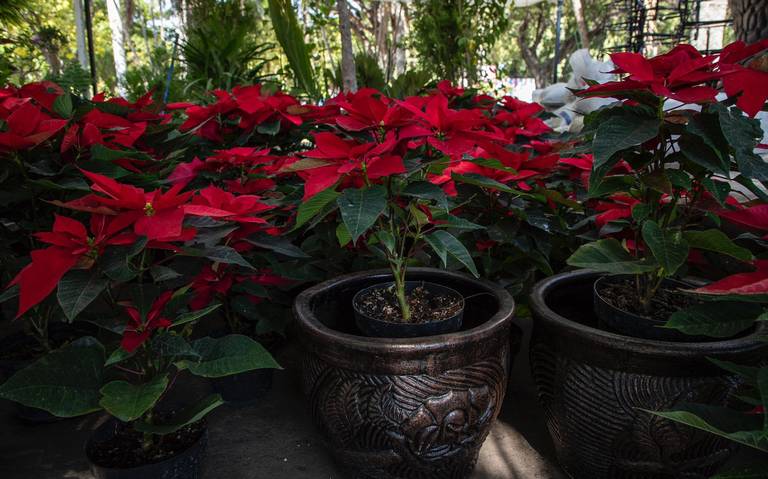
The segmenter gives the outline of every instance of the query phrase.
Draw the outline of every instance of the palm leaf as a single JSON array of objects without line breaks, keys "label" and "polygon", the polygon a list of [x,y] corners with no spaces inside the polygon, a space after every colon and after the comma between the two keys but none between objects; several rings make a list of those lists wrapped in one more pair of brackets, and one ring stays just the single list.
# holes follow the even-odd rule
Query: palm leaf
[{"label": "palm leaf", "polygon": [[297,86],[313,99],[317,100],[321,98],[312,66],[310,55],[310,50],[304,40],[304,33],[298,22],[296,15],[289,0],[269,0],[269,11],[275,34],[288,60],[289,65],[295,76]]}]

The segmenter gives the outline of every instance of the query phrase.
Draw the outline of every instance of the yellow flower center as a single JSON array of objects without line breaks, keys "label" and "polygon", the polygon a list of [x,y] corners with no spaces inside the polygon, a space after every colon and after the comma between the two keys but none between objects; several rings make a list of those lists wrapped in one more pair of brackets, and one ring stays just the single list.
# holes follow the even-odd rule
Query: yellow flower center
[{"label": "yellow flower center", "polygon": [[96,246],[95,238],[91,236],[87,236],[87,244],[89,248],[89,250],[86,256],[92,259],[96,259],[98,256],[98,250]]},{"label": "yellow flower center", "polygon": [[155,214],[155,210],[151,202],[147,202],[144,207],[144,212],[146,216],[152,216]]}]

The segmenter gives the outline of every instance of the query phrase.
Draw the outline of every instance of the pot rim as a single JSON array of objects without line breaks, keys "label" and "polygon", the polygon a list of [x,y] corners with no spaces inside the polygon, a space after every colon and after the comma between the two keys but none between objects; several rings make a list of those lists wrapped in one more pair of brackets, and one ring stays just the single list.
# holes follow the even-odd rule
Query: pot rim
[{"label": "pot rim", "polygon": [[472,283],[495,296],[498,306],[497,311],[483,323],[473,328],[452,333],[430,336],[407,338],[378,338],[355,335],[334,330],[321,322],[312,311],[310,300],[324,290],[338,287],[345,283],[350,283],[363,279],[375,279],[385,281],[393,275],[388,269],[369,270],[342,275],[320,283],[301,292],[295,299],[293,310],[299,324],[310,334],[322,342],[338,344],[342,341],[345,347],[373,354],[406,356],[415,355],[419,356],[444,350],[447,343],[480,341],[492,335],[512,319],[515,306],[512,296],[504,289],[486,280],[477,279],[461,273],[434,268],[416,267],[408,269],[409,276],[413,274],[438,276],[428,280],[442,286],[439,280],[441,276]]},{"label": "pot rim", "polygon": [[732,339],[697,342],[683,342],[652,340],[623,335],[588,326],[558,314],[547,305],[545,298],[555,288],[571,282],[580,282],[589,278],[602,276],[602,273],[587,269],[578,270],[556,274],[536,283],[530,293],[531,309],[537,315],[536,321],[560,328],[570,337],[601,348],[619,348],[627,352],[660,357],[697,356],[723,354],[731,354],[735,351],[757,350],[766,348],[766,343],[760,340],[768,330],[767,326],[758,326],[750,334]]}]

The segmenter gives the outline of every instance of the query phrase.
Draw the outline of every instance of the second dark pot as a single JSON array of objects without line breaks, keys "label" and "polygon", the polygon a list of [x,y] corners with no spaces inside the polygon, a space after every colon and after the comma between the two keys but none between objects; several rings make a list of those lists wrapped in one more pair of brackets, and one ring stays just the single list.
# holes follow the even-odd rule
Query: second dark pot
[{"label": "second dark pot", "polygon": [[731,340],[703,342],[674,342],[647,340],[613,333],[600,328],[593,309],[592,287],[599,274],[583,270],[553,276],[537,284],[531,294],[531,308],[535,319],[530,354],[533,375],[559,462],[571,477],[582,479],[644,479],[707,478],[730,457],[733,445],[724,439],[647,413],[642,409],[657,411],[670,410],[683,403],[698,403],[726,406],[738,383],[737,379],[712,364],[707,358],[716,358],[745,364],[754,363],[768,353],[766,343],[760,341],[758,331]]},{"label": "second dark pot", "polygon": [[456,273],[426,268],[409,269],[408,280],[436,282],[454,289],[466,298],[463,328],[455,333],[416,338],[372,338],[360,336],[355,324],[352,303],[353,296],[366,286],[393,280],[389,271],[381,270],[346,275],[309,288],[297,297],[294,308],[299,333],[306,352],[303,371],[304,387],[314,416],[326,437],[335,458],[351,478],[454,479],[467,477],[474,467],[479,451],[503,403],[511,359],[516,351],[512,351],[511,335],[519,336],[519,330],[512,325],[514,302],[507,292],[497,286]]}]

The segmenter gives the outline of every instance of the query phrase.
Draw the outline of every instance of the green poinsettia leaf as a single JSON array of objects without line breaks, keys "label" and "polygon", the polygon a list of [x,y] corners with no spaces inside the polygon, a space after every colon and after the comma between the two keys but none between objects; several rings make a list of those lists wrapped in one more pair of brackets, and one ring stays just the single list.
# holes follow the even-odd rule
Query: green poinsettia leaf
[{"label": "green poinsettia leaf", "polygon": [[296,222],[292,230],[295,230],[299,228],[309,221],[325,209],[325,207],[335,201],[340,194],[333,189],[329,188],[316,194],[306,201],[300,204],[297,211]]},{"label": "green poinsettia leaf", "polygon": [[109,382],[101,388],[102,397],[100,404],[107,412],[123,422],[128,422],[138,419],[154,406],[168,386],[168,375],[159,375],[144,383],[133,384],[120,380]]},{"label": "green poinsettia leaf", "polygon": [[675,329],[685,334],[692,335],[701,335],[719,338],[726,338],[731,337],[751,327],[762,311],[760,304],[740,302],[722,301],[694,305],[672,314],[664,327],[670,329]]},{"label": "green poinsettia leaf", "polygon": [[448,210],[448,204],[447,197],[443,189],[436,185],[427,181],[416,181],[408,184],[403,190],[401,194],[404,196],[414,197],[419,199],[430,200],[434,201],[441,210]]},{"label": "green poinsettia leaf", "polygon": [[699,249],[716,252],[727,255],[742,261],[749,261],[753,259],[752,253],[747,249],[736,245],[726,234],[719,230],[715,229],[701,231],[686,231],[682,234],[685,240],[691,248]]},{"label": "green poinsettia leaf", "polygon": [[667,275],[673,275],[685,262],[688,256],[689,251],[689,247],[681,232],[677,230],[663,229],[654,221],[650,220],[646,220],[643,225],[642,230],[642,235],[643,239],[648,246],[656,260]]},{"label": "green poinsettia leaf", "polygon": [[424,237],[427,242],[441,259],[443,265],[447,265],[448,257],[451,257],[465,266],[474,276],[478,277],[479,275],[473,260],[469,252],[463,244],[455,237],[446,231],[442,230],[438,230]]},{"label": "green poinsettia leaf", "polygon": [[723,407],[699,404],[683,404],[673,411],[645,411],[653,414],[698,429],[702,430],[761,451],[768,452],[768,437],[763,430],[763,418],[759,415],[749,414],[739,411]]},{"label": "green poinsettia leaf", "polygon": [[219,394],[212,394],[197,403],[174,416],[172,421],[159,424],[152,424],[142,421],[134,424],[135,429],[145,433],[163,435],[170,434],[186,426],[197,422],[203,419],[206,415],[219,406],[225,403]]},{"label": "green poinsettia leaf", "polygon": [[60,349],[51,352],[15,374],[0,387],[0,398],[11,400],[27,406],[43,409],[58,417],[73,417],[99,410],[100,389],[102,385],[105,357],[104,347],[92,337],[83,337]]},{"label": "green poinsettia leaf", "polygon": [[594,158],[593,169],[590,178],[590,191],[594,190],[602,182],[603,178],[618,160],[617,153],[637,146],[656,137],[659,131],[660,121],[656,118],[646,114],[642,110],[620,107],[607,111],[611,113],[603,119],[597,128],[592,143]]},{"label": "green poinsettia leaf", "polygon": [[624,248],[618,240],[609,238],[582,245],[568,258],[567,263],[572,266],[594,270],[599,272],[617,274],[638,274],[653,271],[659,267],[655,264],[635,258]]},{"label": "green poinsettia leaf", "polygon": [[208,337],[197,340],[192,343],[192,347],[198,356],[196,360],[186,361],[187,368],[195,375],[214,378],[236,374],[256,369],[263,369],[267,368],[280,369],[279,365],[272,356],[261,344],[246,336],[234,334],[230,334],[221,338],[214,338]]},{"label": "green poinsettia leaf", "polygon": [[378,185],[357,189],[351,188],[345,189],[338,198],[337,201],[343,221],[346,226],[353,243],[371,227],[385,210],[387,205],[387,193],[385,187]]},{"label": "green poinsettia leaf", "polygon": [[103,277],[95,267],[88,270],[74,270],[70,271],[59,281],[57,293],[58,302],[67,318],[71,321],[90,304],[106,289],[108,282],[107,278]]},{"label": "green poinsettia leaf", "polygon": [[221,305],[220,303],[216,303],[199,310],[192,311],[179,315],[173,323],[173,326],[177,326],[185,324],[191,322],[195,321],[209,314],[219,308]]}]

